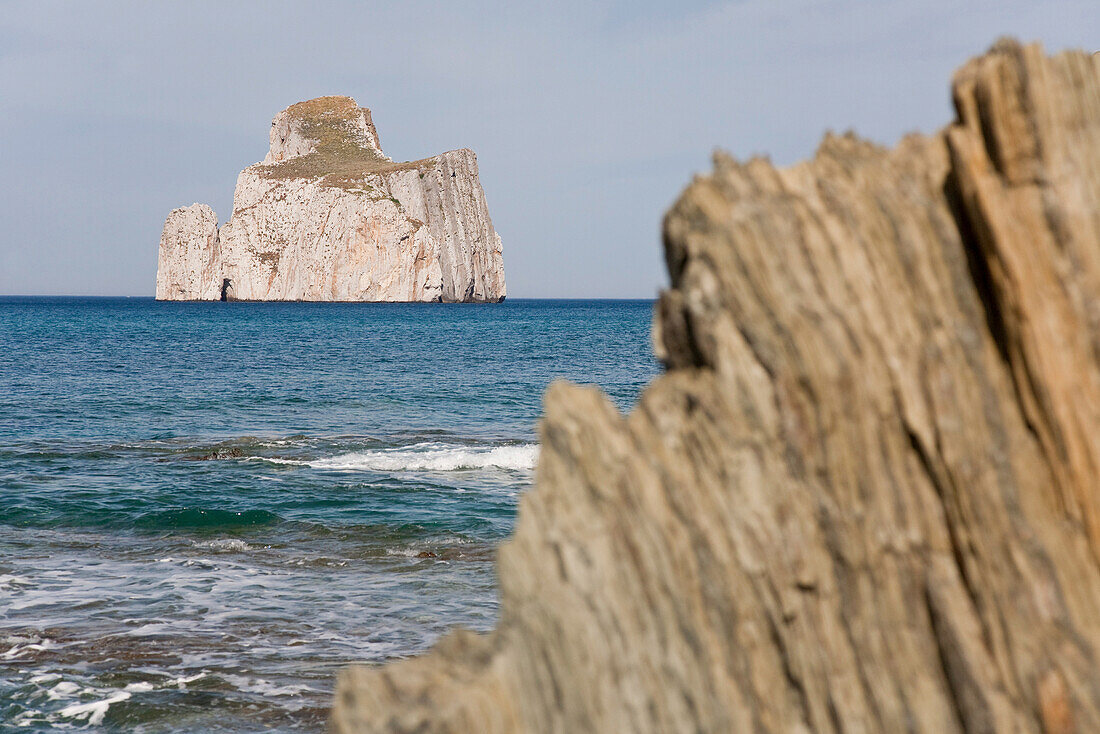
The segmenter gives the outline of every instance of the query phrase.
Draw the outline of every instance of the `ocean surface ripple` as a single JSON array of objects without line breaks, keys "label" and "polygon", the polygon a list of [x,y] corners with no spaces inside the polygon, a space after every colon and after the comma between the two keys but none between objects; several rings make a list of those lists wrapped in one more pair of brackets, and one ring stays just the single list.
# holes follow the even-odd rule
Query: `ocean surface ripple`
[{"label": "ocean surface ripple", "polygon": [[0,298],[0,727],[32,732],[71,729],[149,732],[322,731],[336,671],[350,662],[372,663],[417,653],[454,625],[487,631],[496,622],[495,549],[513,528],[517,497],[530,486],[539,457],[535,431],[545,387],[555,377],[600,385],[624,411],[658,370],[649,349],[650,301],[510,301],[498,306],[351,304],[158,304],[149,299]]}]

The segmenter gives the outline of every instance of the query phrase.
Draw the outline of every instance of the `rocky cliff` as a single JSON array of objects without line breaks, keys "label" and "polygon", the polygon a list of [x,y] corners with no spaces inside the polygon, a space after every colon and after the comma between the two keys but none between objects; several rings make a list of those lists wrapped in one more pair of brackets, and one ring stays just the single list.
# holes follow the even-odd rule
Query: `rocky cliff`
[{"label": "rocky cliff", "polygon": [[269,151],[264,161],[244,169],[237,180],[232,218],[219,230],[214,212],[204,204],[175,210],[167,218],[160,243],[156,298],[166,300],[451,301],[502,301],[506,293],[500,239],[493,227],[479,180],[476,155],[466,148],[410,163],[396,163],[384,155],[370,112],[347,97],[324,97],[294,105],[279,113],[272,122]]},{"label": "rocky cliff", "polygon": [[813,160],[785,169],[717,154],[713,174],[695,179],[666,217],[664,236],[671,285],[655,309],[654,344],[668,368],[625,418],[596,390],[557,383],[546,394],[537,487],[522,500],[514,538],[499,551],[502,617],[491,635],[456,632],[423,657],[375,669],[351,668],[340,678],[332,722],[338,732],[1100,732],[1100,479],[1100,60],[1078,51],[1047,58],[1038,47],[1001,42],[954,77],[957,120],[938,135],[908,137],[891,151],[848,135],[827,137]]}]

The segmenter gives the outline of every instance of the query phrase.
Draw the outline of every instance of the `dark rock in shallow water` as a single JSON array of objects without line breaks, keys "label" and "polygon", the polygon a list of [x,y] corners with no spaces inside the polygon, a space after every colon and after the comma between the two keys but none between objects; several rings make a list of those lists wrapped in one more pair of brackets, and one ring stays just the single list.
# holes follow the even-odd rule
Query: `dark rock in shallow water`
[{"label": "dark rock in shallow water", "polygon": [[199,457],[195,457],[196,460],[221,460],[237,458],[245,456],[242,450],[238,448],[231,448],[229,449],[217,449]]},{"label": "dark rock in shallow water", "polygon": [[813,160],[780,171],[761,158],[743,164],[718,154],[714,172],[693,182],[665,219],[665,244],[672,285],[656,309],[655,342],[668,368],[625,419],[597,390],[557,384],[547,392],[537,489],[522,499],[515,537],[500,550],[501,620],[491,636],[454,633],[425,656],[376,669],[350,668],[340,678],[332,722],[338,732],[1100,732],[1100,359],[1100,59],[1076,51],[1046,58],[1038,47],[1002,42],[958,72],[952,85],[959,119],[937,136],[909,136],[891,151],[850,136],[827,137]]},{"label": "dark rock in shallow water", "polygon": [[[200,461],[223,460],[239,458],[244,457],[244,452],[239,448],[234,447],[232,448],[216,448],[206,453],[199,455],[184,455],[182,459],[188,461]],[[171,459],[162,459],[159,461],[168,461]]]}]

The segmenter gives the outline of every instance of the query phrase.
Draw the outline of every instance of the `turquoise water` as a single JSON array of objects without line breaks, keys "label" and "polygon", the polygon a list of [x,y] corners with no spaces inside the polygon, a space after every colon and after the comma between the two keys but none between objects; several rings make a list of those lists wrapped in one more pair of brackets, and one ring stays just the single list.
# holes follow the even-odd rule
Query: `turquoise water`
[{"label": "turquoise water", "polygon": [[157,732],[322,730],[336,670],[350,662],[376,662],[417,653],[452,625],[488,630],[497,616],[493,553],[513,527],[517,497],[530,486],[537,455],[535,428],[546,383],[558,377],[599,385],[625,410],[658,370],[649,349],[650,301],[510,301],[497,306],[350,304],[172,304],[143,299],[0,299],[0,728],[45,732],[61,728]]}]

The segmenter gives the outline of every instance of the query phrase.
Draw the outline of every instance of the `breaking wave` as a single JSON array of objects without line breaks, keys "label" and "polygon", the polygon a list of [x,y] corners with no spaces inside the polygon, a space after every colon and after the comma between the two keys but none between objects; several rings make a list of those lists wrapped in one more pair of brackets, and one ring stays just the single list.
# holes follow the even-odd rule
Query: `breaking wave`
[{"label": "breaking wave", "polygon": [[414,471],[433,471],[438,472],[485,469],[533,470],[537,462],[539,450],[538,444],[532,444],[486,447],[456,446],[431,442],[416,444],[407,447],[361,451],[311,460],[301,460],[270,458],[262,459],[270,462],[339,471],[380,471],[391,472]]}]

